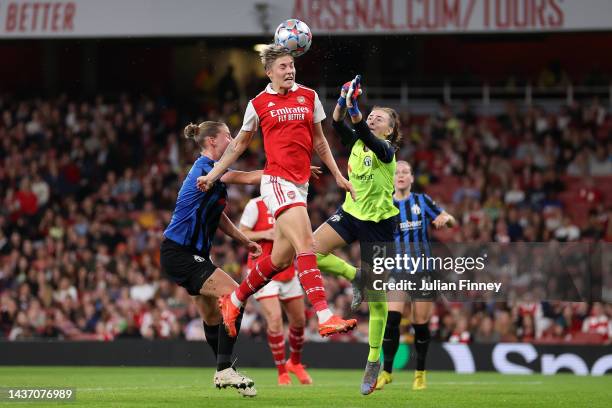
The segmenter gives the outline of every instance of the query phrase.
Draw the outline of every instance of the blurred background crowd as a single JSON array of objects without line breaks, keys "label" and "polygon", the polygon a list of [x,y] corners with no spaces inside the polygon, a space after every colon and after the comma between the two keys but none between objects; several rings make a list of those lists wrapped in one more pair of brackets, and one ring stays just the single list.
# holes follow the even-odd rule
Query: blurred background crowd
[{"label": "blurred background crowd", "polygon": [[[229,72],[217,88],[220,105],[191,118],[164,98],[130,95],[82,100],[63,96],[45,99],[17,99],[6,95],[0,97],[0,339],[52,338],[107,341],[122,338],[203,339],[202,323],[186,291],[167,280],[159,267],[159,247],[163,230],[168,223],[181,182],[198,152],[192,142],[182,138],[182,127],[193,120],[224,120],[235,134],[243,118],[239,92]],[[400,106],[404,142],[396,157],[411,162],[415,176],[414,191],[425,191],[460,222],[455,228],[432,232],[436,240],[443,242],[525,242],[560,241],[611,242],[612,234],[612,117],[597,97],[571,103],[554,112],[541,107],[508,102],[500,115],[481,115],[467,103],[441,105],[430,115],[412,113],[409,106]],[[610,343],[612,335],[612,282],[603,283],[602,303],[505,301],[460,303],[439,301],[430,324],[435,339],[460,343],[509,341]],[[334,212],[344,198],[328,173],[310,184],[309,206],[312,224],[316,228]],[[239,281],[244,269],[246,250],[219,233],[212,254],[214,262]],[[330,303],[336,312],[349,316],[350,282],[331,277],[324,278]],[[242,334],[265,340],[265,327],[256,302],[249,301],[242,324]],[[230,187],[227,214],[237,223],[247,201],[258,193],[258,188]],[[234,169],[263,168],[262,140],[258,136]],[[346,170],[348,152],[333,132],[328,118],[323,126],[340,168]],[[361,324],[353,334],[335,337],[330,341],[367,341],[367,305],[356,313]],[[359,263],[359,247],[352,247],[339,254],[355,264]],[[321,341],[316,329],[316,319],[309,319],[307,340]],[[403,322],[405,341],[410,341],[409,318]]]}]

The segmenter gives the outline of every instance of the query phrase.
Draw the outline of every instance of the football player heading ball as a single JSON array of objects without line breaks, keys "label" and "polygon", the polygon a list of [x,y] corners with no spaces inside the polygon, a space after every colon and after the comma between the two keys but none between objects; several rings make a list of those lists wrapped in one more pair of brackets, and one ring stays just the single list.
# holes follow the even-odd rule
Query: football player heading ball
[{"label": "football player heading ball", "polygon": [[263,91],[250,101],[246,109],[242,128],[238,136],[229,145],[221,159],[210,173],[198,179],[198,186],[204,190],[209,190],[228,167],[246,150],[258,128],[262,130],[266,160],[260,191],[266,205],[276,220],[275,237],[271,255],[260,259],[254,269],[231,295],[220,300],[224,322],[230,335],[236,335],[235,321],[245,300],[266,284],[270,279],[295,261],[300,282],[317,314],[320,335],[327,336],[352,330],[356,325],[356,319],[345,320],[332,314],[328,306],[325,290],[315,255],[312,228],[306,207],[306,202],[313,149],[331,172],[339,187],[349,192],[356,199],[351,183],[340,173],[323,132],[321,122],[326,116],[316,91],[295,83],[296,69],[291,51],[271,43],[261,53],[261,61],[271,82]]}]

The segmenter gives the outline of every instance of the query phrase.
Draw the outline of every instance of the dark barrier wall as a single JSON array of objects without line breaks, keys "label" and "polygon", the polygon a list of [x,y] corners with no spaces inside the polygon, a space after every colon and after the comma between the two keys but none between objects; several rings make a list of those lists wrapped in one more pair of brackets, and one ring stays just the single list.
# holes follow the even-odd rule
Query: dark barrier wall
[{"label": "dark barrier wall", "polygon": [[[477,344],[472,345],[441,343],[432,343],[428,356],[428,370],[449,370],[461,373],[471,373],[479,371],[494,371],[505,373],[519,374],[568,372],[581,375],[595,375],[612,374],[612,346],[538,345],[523,343]],[[65,341],[33,342],[0,342],[0,365],[88,365],[111,366],[123,365],[130,366],[188,366],[197,367],[213,365],[212,354],[206,342],[124,340],[111,342],[69,342]],[[367,354],[367,345],[354,343],[307,343],[304,350],[304,361],[310,368],[362,368]],[[271,354],[266,343],[252,341],[242,338],[238,343],[237,349],[238,365],[245,367],[273,367]],[[402,344],[396,362],[403,368],[412,369],[414,361],[408,361],[407,346]]]}]

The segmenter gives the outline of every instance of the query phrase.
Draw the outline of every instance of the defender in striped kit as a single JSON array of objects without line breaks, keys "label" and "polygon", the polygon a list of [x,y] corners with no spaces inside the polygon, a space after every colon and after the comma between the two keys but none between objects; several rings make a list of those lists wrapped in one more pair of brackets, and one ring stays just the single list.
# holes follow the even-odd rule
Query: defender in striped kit
[{"label": "defender in striped kit", "polygon": [[[399,209],[398,222],[399,226],[395,236],[396,251],[401,254],[406,254],[412,257],[431,256],[431,248],[428,227],[431,223],[435,228],[452,227],[455,223],[455,219],[441,208],[426,194],[410,192],[414,179],[411,166],[405,161],[398,161],[395,176],[395,183],[394,204]],[[417,358],[417,364],[413,386],[413,390],[422,390],[426,388],[426,382],[425,361],[430,339],[429,322],[433,308],[434,291],[415,293],[411,295],[412,324],[415,334],[415,346]],[[389,309],[383,342],[384,364],[383,370],[378,378],[376,389],[381,389],[387,384],[392,382],[392,374],[393,362],[399,346],[399,327],[404,309],[405,301],[389,301]],[[403,292],[390,295],[394,300],[407,295]],[[427,275],[428,271],[419,270],[415,272]]]}]

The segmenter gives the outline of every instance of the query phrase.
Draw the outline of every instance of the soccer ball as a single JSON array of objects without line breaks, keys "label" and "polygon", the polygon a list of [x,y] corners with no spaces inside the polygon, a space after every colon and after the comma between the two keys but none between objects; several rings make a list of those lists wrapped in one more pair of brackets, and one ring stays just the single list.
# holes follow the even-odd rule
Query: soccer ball
[{"label": "soccer ball", "polygon": [[310,47],[312,42],[312,34],[308,26],[304,22],[297,19],[288,19],[280,24],[275,31],[274,41],[276,45],[279,45],[289,50],[294,57],[300,56],[306,53]]}]

